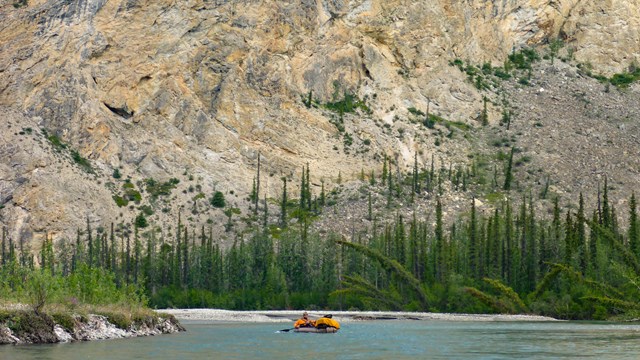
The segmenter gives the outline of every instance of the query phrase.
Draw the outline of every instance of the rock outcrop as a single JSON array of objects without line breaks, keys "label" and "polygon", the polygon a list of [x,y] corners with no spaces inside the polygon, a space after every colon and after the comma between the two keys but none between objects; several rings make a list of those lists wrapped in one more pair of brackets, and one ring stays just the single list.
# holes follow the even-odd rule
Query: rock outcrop
[{"label": "rock outcrop", "polygon": [[[630,1],[532,0],[488,1],[334,0],[173,1],[165,0],[38,0],[20,1],[0,0],[0,110],[0,220],[13,240],[40,242],[41,237],[72,238],[77,228],[132,221],[143,204],[153,208],[152,220],[161,222],[183,211],[195,225],[208,220],[223,224],[227,216],[208,207],[206,199],[216,189],[224,192],[230,206],[246,209],[259,153],[264,167],[259,186],[263,196],[277,198],[281,190],[280,176],[295,178],[303,165],[309,163],[315,187],[325,180],[329,188],[340,173],[345,180],[354,179],[361,170],[378,169],[385,154],[395,159],[403,170],[417,150],[424,165],[435,155],[447,163],[464,161],[475,145],[464,140],[438,147],[430,139],[422,140],[407,119],[409,108],[426,110],[474,126],[485,95],[466,80],[466,75],[448,64],[454,59],[498,65],[514,50],[563,40],[562,56],[576,63],[588,64],[594,72],[608,75],[624,71],[640,57],[640,5]],[[321,107],[307,107],[303,101],[309,94],[320,104],[340,100],[346,92],[366,101],[369,110],[342,116]],[[171,195],[154,195],[144,179],[163,182],[173,178],[181,180]],[[123,179],[127,177],[142,196],[140,204],[123,188]],[[115,198],[130,196],[132,203],[120,207]],[[492,122],[497,122],[501,109],[491,105]],[[334,124],[343,121],[344,134]],[[500,95],[493,95],[492,102],[499,103]],[[116,168],[122,179],[112,177]]]},{"label": "rock outcrop", "polygon": [[66,328],[60,324],[55,323],[54,319],[46,315],[29,314],[25,311],[20,317],[24,324],[16,331],[12,330],[10,325],[0,319],[0,344],[24,344],[53,343],[77,341],[85,341],[147,336],[175,333],[185,330],[173,316],[158,317],[144,322],[132,324],[126,329],[119,328],[106,317],[101,315],[75,316],[71,328]]}]

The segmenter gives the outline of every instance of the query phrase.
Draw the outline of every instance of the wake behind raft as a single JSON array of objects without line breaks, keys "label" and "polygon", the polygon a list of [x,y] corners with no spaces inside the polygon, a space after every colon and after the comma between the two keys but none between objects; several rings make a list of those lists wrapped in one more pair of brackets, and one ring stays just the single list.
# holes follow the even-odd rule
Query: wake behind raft
[{"label": "wake behind raft", "polygon": [[280,331],[287,332],[291,330],[295,332],[302,333],[336,333],[340,329],[340,325],[338,321],[332,319],[332,315],[328,314],[315,321],[311,321],[304,325],[300,325],[291,329],[284,329]]}]

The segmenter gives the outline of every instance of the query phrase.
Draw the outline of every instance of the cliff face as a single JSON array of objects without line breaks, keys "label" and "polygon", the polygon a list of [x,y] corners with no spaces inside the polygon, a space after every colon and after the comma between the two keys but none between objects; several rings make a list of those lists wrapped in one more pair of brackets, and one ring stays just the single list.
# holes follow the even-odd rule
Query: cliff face
[{"label": "cliff face", "polygon": [[[640,56],[640,5],[630,1],[533,0],[471,1],[351,0],[244,1],[94,0],[30,0],[24,7],[19,0],[0,1],[0,105],[3,110],[0,139],[0,199],[2,219],[13,239],[37,239],[47,231],[57,237],[89,222],[130,221],[138,210],[118,207],[111,197],[121,194],[121,183],[111,177],[115,168],[134,183],[147,179],[165,181],[172,177],[182,180],[173,194],[152,203],[156,220],[190,210],[194,222],[209,220],[224,222],[222,213],[197,210],[207,206],[196,194],[223,190],[232,206],[240,207],[251,188],[259,152],[264,166],[260,187],[270,197],[279,197],[282,176],[292,176],[308,162],[315,184],[341,176],[348,180],[361,171],[380,167],[382,155],[389,154],[401,165],[412,162],[415,150],[420,150],[420,162],[429,162],[433,153],[450,161],[461,161],[472,144],[463,141],[438,148],[413,136],[390,134],[384,127],[403,128],[406,134],[416,135],[413,129],[400,123],[410,107],[432,111],[453,120],[471,124],[482,108],[484,95],[448,62],[457,58],[476,63],[491,62],[498,66],[515,49],[564,40],[563,54],[606,75],[624,70]],[[367,101],[370,112],[344,116],[344,127],[352,139],[350,146],[335,126],[337,114],[307,106],[301,101],[310,93],[320,104],[338,100],[347,92]],[[491,106],[492,122],[498,119],[500,109]],[[82,164],[85,157],[90,163],[90,171]]]}]

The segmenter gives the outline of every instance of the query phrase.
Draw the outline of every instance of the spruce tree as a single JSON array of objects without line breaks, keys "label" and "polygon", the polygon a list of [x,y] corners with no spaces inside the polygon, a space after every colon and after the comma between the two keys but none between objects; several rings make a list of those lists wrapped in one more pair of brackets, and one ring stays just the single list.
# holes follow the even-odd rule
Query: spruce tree
[{"label": "spruce tree", "polygon": [[434,154],[432,154],[431,161],[430,172],[429,172],[427,189],[429,192],[433,191],[434,187],[435,173],[435,161]]},{"label": "spruce tree", "polygon": [[256,188],[254,202],[255,200],[254,214],[257,214],[258,210],[259,201],[260,195],[260,180],[261,160],[261,154],[262,153],[258,152],[258,161],[257,168],[256,181],[255,190]]},{"label": "spruce tree", "polygon": [[307,195],[306,186],[306,181],[305,177],[306,175],[304,166],[303,165],[302,172],[302,176],[300,190],[300,196],[299,203],[300,209],[304,209],[306,204],[306,193]]},{"label": "spruce tree", "polygon": [[2,238],[1,251],[0,266],[3,266],[7,264],[8,260],[8,254],[6,248],[6,230],[4,226],[2,228]]},{"label": "spruce tree", "polygon": [[[417,151],[414,155],[414,162],[412,178],[412,191],[415,193],[419,193],[421,189],[420,190],[419,176],[419,172],[417,158]],[[412,198],[413,200],[413,196],[412,194]]]},{"label": "spruce tree", "polygon": [[603,226],[607,229],[612,229],[612,219],[609,205],[608,194],[608,189],[607,176],[604,179],[604,185],[602,203],[602,221]]},{"label": "spruce tree", "polygon": [[138,285],[138,283],[142,253],[142,248],[139,236],[139,228],[136,226],[134,226],[134,246],[133,253],[134,251],[133,260],[133,283]]},{"label": "spruce tree", "polygon": [[435,260],[436,266],[435,273],[435,277],[438,282],[444,282],[446,277],[446,265],[445,243],[443,227],[443,220],[442,205],[440,199],[441,198],[437,198],[436,205],[436,216],[435,239]]},{"label": "spruce tree", "polygon": [[589,259],[588,254],[588,248],[586,231],[585,226],[586,220],[584,206],[584,201],[582,191],[579,196],[579,207],[576,219],[576,240],[578,248],[579,260],[580,269],[583,275],[586,274]]},{"label": "spruce tree", "polygon": [[487,106],[488,98],[485,96],[483,96],[483,109],[481,115],[481,121],[483,126],[487,126],[489,123]]},{"label": "spruce tree", "polygon": [[312,195],[310,185],[310,170],[309,163],[307,163],[306,172],[306,183],[305,187],[306,195],[305,193],[306,204],[307,210],[311,211]]},{"label": "spruce tree", "polygon": [[507,191],[511,189],[512,177],[512,167],[513,163],[514,147],[511,148],[511,149],[509,158],[505,172],[505,179],[503,187],[503,190]]},{"label": "spruce tree", "polygon": [[281,227],[284,228],[287,226],[287,201],[288,203],[287,194],[287,181],[286,177],[282,177],[283,185],[283,192],[281,202],[280,223]]},{"label": "spruce tree", "polygon": [[388,176],[387,160],[387,156],[385,155],[383,163],[383,166],[381,178],[382,185],[386,185],[387,176]]},{"label": "spruce tree", "polygon": [[189,245],[188,230],[185,225],[184,232],[184,238],[182,242],[182,250],[181,248],[182,256],[182,267],[181,271],[182,277],[182,283],[183,287],[188,288],[190,284],[189,283],[190,262],[189,261]]},{"label": "spruce tree", "polygon": [[570,211],[567,211],[565,226],[565,249],[564,260],[565,264],[572,266],[573,265],[573,261],[575,249],[575,242],[574,229],[575,229],[571,215]]},{"label": "spruce tree", "polygon": [[268,216],[269,216],[268,212],[268,208],[266,195],[265,195],[263,203],[264,204],[263,221],[263,228],[266,232],[266,230],[268,227]]},{"label": "spruce tree", "polygon": [[390,208],[391,206],[392,197],[393,193],[393,184],[392,177],[389,173],[389,175],[387,179],[388,190],[387,193],[387,208]]},{"label": "spruce tree", "polygon": [[110,240],[111,244],[110,249],[110,265],[109,269],[114,272],[116,271],[117,251],[114,229],[114,225],[115,224],[111,223]]},{"label": "spruce tree", "polygon": [[92,232],[89,220],[87,216],[86,221],[87,240],[88,248],[88,265],[90,269],[93,265],[94,255],[94,245],[92,236]]},{"label": "spruce tree", "polygon": [[512,209],[510,201],[507,201],[506,205],[505,216],[505,258],[504,265],[505,273],[504,277],[508,284],[512,286],[515,282],[515,274],[514,270],[515,256],[514,241],[515,237],[514,230],[514,226]]},{"label": "spruce tree", "polygon": [[[628,242],[633,253],[640,258],[640,222],[638,221],[637,208],[637,204],[635,196],[633,192],[629,202],[629,219],[628,238]],[[4,250],[4,244],[3,247]]]},{"label": "spruce tree", "polygon": [[475,203],[475,195],[472,199],[471,208],[471,213],[468,231],[469,246],[468,247],[468,260],[469,266],[470,276],[475,279],[479,279],[480,277],[478,265],[479,258],[478,254],[479,250],[478,245],[478,227],[476,210]]},{"label": "spruce tree", "polygon": [[530,193],[529,208],[529,212],[527,220],[528,227],[527,238],[528,253],[527,264],[527,290],[530,291],[534,289],[537,281],[538,260],[539,258],[536,235],[536,220],[532,195]]},{"label": "spruce tree", "polygon": [[[597,260],[598,256],[598,235],[595,229],[592,225],[591,228],[589,239],[589,262],[588,264],[593,274],[598,272]],[[598,223],[598,215],[597,210],[593,210],[592,218],[591,223],[594,225]]]}]

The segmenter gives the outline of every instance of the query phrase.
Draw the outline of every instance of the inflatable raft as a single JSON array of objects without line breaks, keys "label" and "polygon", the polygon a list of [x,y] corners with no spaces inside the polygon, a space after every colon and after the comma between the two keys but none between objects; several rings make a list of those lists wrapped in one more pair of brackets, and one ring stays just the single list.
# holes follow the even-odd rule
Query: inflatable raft
[{"label": "inflatable raft", "polygon": [[312,333],[335,333],[340,329],[340,325],[337,321],[332,319],[332,315],[325,315],[325,316],[315,321],[315,327],[301,327],[293,330],[295,332]]},{"label": "inflatable raft", "polygon": [[334,333],[338,331],[338,329],[334,327],[319,328],[311,327],[300,327],[302,328],[294,329],[294,332],[303,333]]}]

